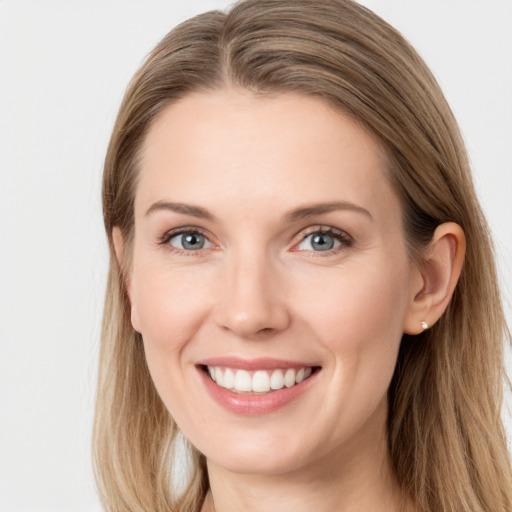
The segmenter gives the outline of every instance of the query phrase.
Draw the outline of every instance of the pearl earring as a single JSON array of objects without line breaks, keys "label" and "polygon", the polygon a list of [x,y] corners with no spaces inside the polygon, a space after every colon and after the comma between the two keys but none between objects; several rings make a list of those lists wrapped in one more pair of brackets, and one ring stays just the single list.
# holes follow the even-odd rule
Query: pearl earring
[{"label": "pearl earring", "polygon": [[421,324],[421,326],[423,330],[427,330],[429,327],[428,323],[424,321],[422,321]]}]

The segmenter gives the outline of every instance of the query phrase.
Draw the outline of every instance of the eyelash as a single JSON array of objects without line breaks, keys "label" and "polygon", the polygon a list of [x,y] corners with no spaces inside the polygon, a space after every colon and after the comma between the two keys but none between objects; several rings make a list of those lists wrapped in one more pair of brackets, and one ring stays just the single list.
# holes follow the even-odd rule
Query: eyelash
[{"label": "eyelash", "polygon": [[[294,247],[305,241],[310,235],[317,234],[327,235],[340,242],[340,246],[324,251],[317,251],[307,250],[301,251],[311,253],[315,256],[328,256],[339,252],[351,247],[355,241],[347,232],[328,226],[319,225],[308,228],[300,240]],[[168,246],[172,251],[182,255],[192,256],[201,251],[201,249],[195,250],[184,250],[171,246],[169,243],[171,239],[179,235],[198,234],[204,237],[209,241],[207,234],[200,228],[191,226],[176,229],[166,232],[158,241],[159,246]],[[294,252],[301,252],[295,248]]]},{"label": "eyelash", "polygon": [[158,243],[159,246],[167,246],[171,250],[181,255],[190,256],[196,255],[194,254],[201,251],[199,250],[184,250],[174,247],[169,244],[170,240],[175,237],[181,235],[194,234],[198,234],[204,237],[209,241],[207,234],[200,228],[191,226],[187,227],[180,228],[166,232],[160,239]]},{"label": "eyelash", "polygon": [[320,257],[331,256],[351,247],[355,241],[353,239],[349,234],[342,230],[329,226],[318,225],[307,229],[306,232],[295,246],[305,241],[310,236],[316,234],[328,235],[340,243],[341,244],[337,247],[323,251],[305,250],[301,252],[306,252],[315,257]]}]

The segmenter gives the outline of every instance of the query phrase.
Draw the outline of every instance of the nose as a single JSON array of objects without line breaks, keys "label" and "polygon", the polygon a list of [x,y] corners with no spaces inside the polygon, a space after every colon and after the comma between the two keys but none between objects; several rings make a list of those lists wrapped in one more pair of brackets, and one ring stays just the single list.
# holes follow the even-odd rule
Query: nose
[{"label": "nose", "polygon": [[257,339],[266,338],[287,328],[290,323],[290,314],[287,304],[286,292],[282,284],[282,280],[276,267],[267,257],[255,254],[234,256],[225,264],[219,286],[219,300],[215,313],[215,320],[218,326],[244,339]]}]

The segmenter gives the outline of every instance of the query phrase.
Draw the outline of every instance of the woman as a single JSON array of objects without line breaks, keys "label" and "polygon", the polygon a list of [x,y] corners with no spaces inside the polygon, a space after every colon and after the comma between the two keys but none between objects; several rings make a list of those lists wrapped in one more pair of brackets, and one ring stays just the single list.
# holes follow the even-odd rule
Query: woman
[{"label": "woman", "polygon": [[[500,415],[505,326],[487,227],[475,196],[464,146],[450,110],[426,65],[396,31],[368,10],[348,0],[249,0],[236,5],[227,13],[209,12],[179,25],[156,47],[132,81],[121,107],[106,158],[103,191],[105,224],[112,254],[105,310],[94,443],[98,483],[107,510],[196,511],[266,510],[512,511],[511,473]],[[180,430],[190,442],[191,476],[182,494],[173,491],[175,450]]]}]

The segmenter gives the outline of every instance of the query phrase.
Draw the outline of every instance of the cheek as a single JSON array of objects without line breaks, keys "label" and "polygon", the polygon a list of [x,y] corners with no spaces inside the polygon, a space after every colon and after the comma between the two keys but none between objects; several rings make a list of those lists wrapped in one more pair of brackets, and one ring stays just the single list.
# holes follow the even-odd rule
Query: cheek
[{"label": "cheek", "polygon": [[160,350],[171,351],[178,349],[191,338],[200,326],[207,311],[207,305],[212,294],[211,286],[212,280],[197,272],[187,272],[187,269],[178,271],[165,267],[158,262],[154,264],[146,261],[134,261],[133,284],[131,297],[132,307],[132,315],[137,324],[136,328],[140,331],[147,343]]},{"label": "cheek", "polygon": [[173,269],[145,257],[139,261],[134,260],[132,279],[132,318],[136,317],[137,329],[142,335],[147,364],[155,386],[168,410],[172,410],[176,420],[190,415],[189,406],[184,398],[188,396],[185,371],[187,348],[203,324],[213,290],[206,285],[209,281],[206,276],[195,273]]},{"label": "cheek", "polygon": [[392,335],[396,338],[402,334],[402,326],[407,306],[409,285],[407,270],[407,264],[392,266],[386,263],[373,262],[369,264],[358,262],[322,274],[318,274],[313,286],[300,285],[292,292],[303,314],[298,314],[315,324],[315,329],[321,333],[321,338],[330,345],[352,344],[351,340],[365,339],[369,342]]},{"label": "cheek", "polygon": [[300,316],[305,320],[306,325],[327,351],[331,360],[333,392],[330,396],[340,398],[358,408],[367,405],[371,410],[371,404],[382,399],[385,395],[395,368],[398,351],[403,331],[403,322],[407,307],[408,289],[408,264],[392,267],[386,263],[372,262],[372,265],[347,265],[305,293],[298,290],[294,297],[299,297]]},{"label": "cheek", "polygon": [[[331,417],[328,440],[346,439],[367,425],[373,424],[370,420],[377,411],[386,410],[386,396],[395,367],[402,334],[403,319],[407,305],[408,280],[406,267],[394,271],[386,265],[348,265],[306,292],[296,291],[298,314],[304,321],[302,328],[310,330],[311,336],[321,344],[329,362],[325,369],[328,389],[317,412],[319,418]],[[311,429],[318,425],[311,419]],[[318,428],[325,432],[321,424]]]}]

